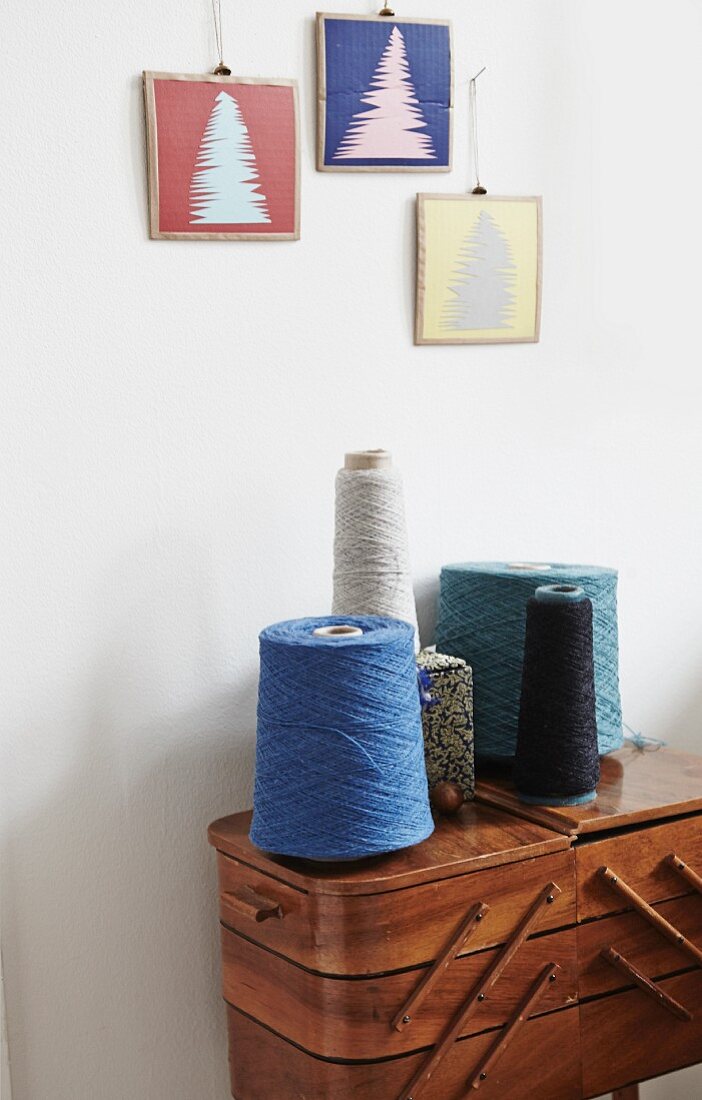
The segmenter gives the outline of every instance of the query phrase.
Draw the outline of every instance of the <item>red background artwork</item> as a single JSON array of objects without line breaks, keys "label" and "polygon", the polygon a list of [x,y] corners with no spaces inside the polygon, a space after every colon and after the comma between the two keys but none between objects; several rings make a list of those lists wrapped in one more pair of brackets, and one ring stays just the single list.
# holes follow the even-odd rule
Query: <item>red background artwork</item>
[{"label": "red background artwork", "polygon": [[[235,232],[263,234],[293,233],[295,229],[295,209],[296,155],[294,90],[291,86],[203,82],[184,80],[154,79],[158,161],[159,232],[183,232],[192,233]],[[224,88],[237,100],[249,132],[259,174],[260,191],[265,195],[271,222],[264,224],[190,224],[190,186],[200,143],[217,95]]]}]

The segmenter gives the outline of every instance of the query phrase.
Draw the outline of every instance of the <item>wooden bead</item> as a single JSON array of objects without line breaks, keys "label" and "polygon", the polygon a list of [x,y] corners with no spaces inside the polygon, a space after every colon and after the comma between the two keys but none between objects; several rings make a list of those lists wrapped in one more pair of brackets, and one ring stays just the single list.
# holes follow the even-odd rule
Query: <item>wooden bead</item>
[{"label": "wooden bead", "polygon": [[464,802],[464,796],[462,791],[458,784],[451,782],[445,781],[437,784],[433,787],[430,793],[430,800],[435,809],[440,813],[446,815],[456,814]]}]

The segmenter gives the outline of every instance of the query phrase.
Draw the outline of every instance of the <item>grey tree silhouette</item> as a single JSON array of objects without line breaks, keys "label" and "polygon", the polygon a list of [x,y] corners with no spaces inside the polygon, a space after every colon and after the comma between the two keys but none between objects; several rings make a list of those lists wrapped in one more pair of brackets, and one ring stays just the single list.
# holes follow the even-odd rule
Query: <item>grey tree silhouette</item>
[{"label": "grey tree silhouette", "polygon": [[443,328],[454,330],[479,329],[506,329],[514,326],[515,302],[514,287],[516,276],[510,245],[502,229],[489,212],[483,210],[465,239],[458,254],[453,280],[447,288],[448,296],[444,305],[441,324]]}]

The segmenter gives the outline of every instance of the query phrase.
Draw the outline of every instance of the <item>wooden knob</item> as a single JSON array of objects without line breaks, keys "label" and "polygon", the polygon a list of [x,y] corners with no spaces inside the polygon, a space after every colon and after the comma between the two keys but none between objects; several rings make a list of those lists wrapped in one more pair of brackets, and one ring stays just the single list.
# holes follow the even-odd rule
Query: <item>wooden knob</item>
[{"label": "wooden knob", "polygon": [[452,815],[458,812],[465,800],[464,795],[459,785],[453,782],[445,781],[437,784],[433,787],[430,793],[430,800],[435,809],[440,813],[446,815]]}]

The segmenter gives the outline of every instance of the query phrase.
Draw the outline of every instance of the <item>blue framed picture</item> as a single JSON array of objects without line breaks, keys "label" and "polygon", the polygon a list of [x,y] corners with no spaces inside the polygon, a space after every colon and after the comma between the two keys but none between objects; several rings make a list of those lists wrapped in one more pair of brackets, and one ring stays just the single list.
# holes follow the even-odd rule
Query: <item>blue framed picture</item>
[{"label": "blue framed picture", "polygon": [[453,90],[451,26],[448,21],[317,13],[318,99],[317,168],[323,171],[450,171],[451,165]]}]

